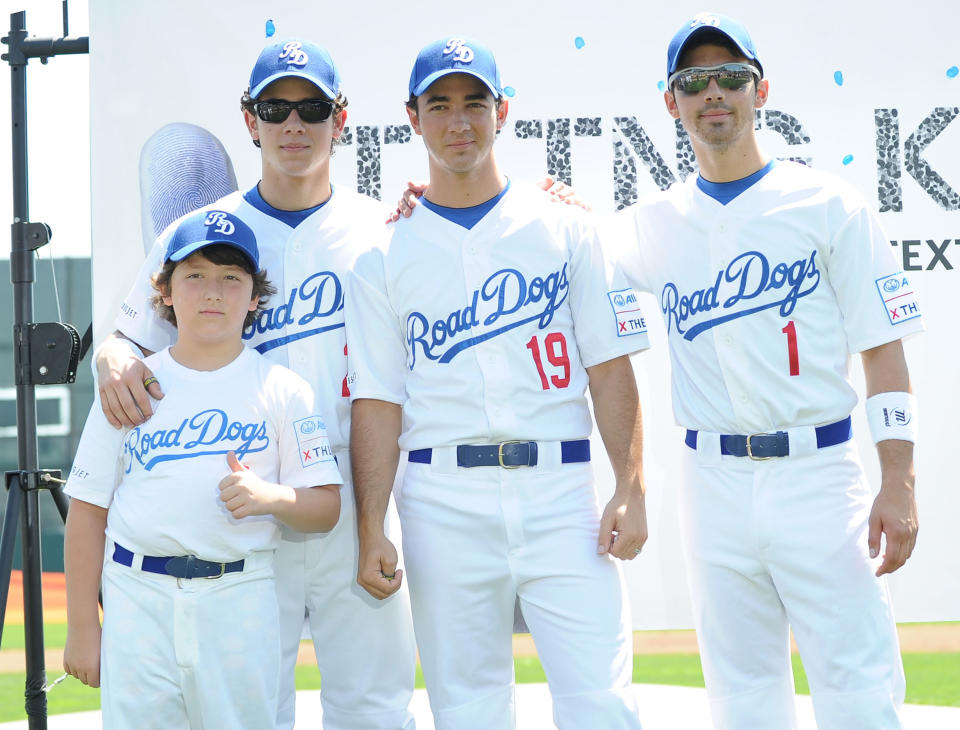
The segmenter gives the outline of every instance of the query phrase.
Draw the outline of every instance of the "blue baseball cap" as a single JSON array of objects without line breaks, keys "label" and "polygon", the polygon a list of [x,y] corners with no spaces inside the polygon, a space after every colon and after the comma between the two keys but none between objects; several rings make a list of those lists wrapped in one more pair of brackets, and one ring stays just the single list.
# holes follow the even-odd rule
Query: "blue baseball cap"
[{"label": "blue baseball cap", "polygon": [[419,96],[428,89],[430,85],[443,76],[453,73],[465,73],[480,79],[489,89],[495,98],[502,97],[502,86],[500,73],[491,50],[479,42],[461,37],[448,37],[424,47],[419,53],[410,76],[409,93],[414,96]]},{"label": "blue baseball cap", "polygon": [[249,226],[232,214],[217,210],[208,210],[188,215],[177,227],[168,245],[164,261],[180,261],[203,248],[215,244],[224,244],[237,249],[247,256],[255,271],[260,271],[258,248],[255,235]]},{"label": "blue baseball cap", "polygon": [[731,18],[720,14],[708,12],[701,12],[685,23],[672,39],[668,47],[667,60],[667,76],[673,74],[677,69],[679,58],[691,40],[705,34],[721,34],[734,43],[744,57],[754,62],[763,77],[763,70],[753,42],[745,26]]},{"label": "blue baseball cap", "polygon": [[314,84],[329,100],[335,100],[340,90],[340,75],[329,53],[318,45],[305,41],[294,39],[289,39],[266,46],[261,52],[250,76],[249,93],[255,100],[269,84],[281,78],[292,77],[302,78]]}]

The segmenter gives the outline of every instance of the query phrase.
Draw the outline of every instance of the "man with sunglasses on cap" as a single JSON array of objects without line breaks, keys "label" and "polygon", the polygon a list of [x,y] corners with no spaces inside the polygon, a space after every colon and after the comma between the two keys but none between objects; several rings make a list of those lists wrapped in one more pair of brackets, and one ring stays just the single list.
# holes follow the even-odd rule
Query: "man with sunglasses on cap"
[{"label": "man with sunglasses on cap", "polygon": [[[343,479],[342,509],[339,524],[327,534],[307,534],[284,528],[275,564],[283,654],[280,678],[279,728],[291,728],[294,721],[294,670],[305,613],[322,677],[323,726],[328,730],[407,730],[415,726],[408,707],[414,687],[415,649],[406,593],[380,603],[357,587],[356,523],[350,476],[349,440],[349,394],[343,312],[343,278],[357,255],[383,237],[383,210],[376,202],[330,183],[330,163],[334,146],[345,128],[347,99],[341,92],[339,73],[327,51],[301,39],[269,44],[259,55],[241,103],[246,128],[261,154],[262,179],[247,191],[230,194],[212,205],[242,219],[257,235],[263,264],[280,292],[243,335],[246,344],[305,377],[313,387]],[[170,342],[174,331],[146,306],[150,293],[149,274],[156,269],[170,231],[159,238],[116,319],[117,331],[98,352],[99,386],[106,415],[113,425],[139,425],[153,414],[143,383],[154,375],[141,361],[135,342],[146,352],[160,350]],[[162,382],[149,385],[152,396],[162,398]]]},{"label": "man with sunglasses on cap", "polygon": [[[414,215],[395,224],[387,244],[361,255],[348,279],[346,306],[351,381],[353,462],[360,543],[360,584],[375,597],[388,600],[408,576],[421,663],[437,730],[508,730],[514,727],[512,629],[517,596],[545,669],[553,699],[554,721],[563,730],[640,728],[631,686],[632,654],[627,594],[618,560],[634,560],[647,537],[642,471],[640,406],[628,354],[648,346],[645,326],[632,327],[637,305],[630,289],[611,286],[596,233],[582,211],[551,203],[541,190],[506,179],[492,149],[509,110],[493,55],[482,43],[462,38],[445,38],[421,50],[410,78],[407,111],[413,130],[423,138],[429,158],[430,188]],[[589,436],[593,425],[584,394],[589,385],[598,427],[616,476],[616,492],[600,515],[592,478]],[[408,454],[398,498],[406,573],[397,570],[397,551],[382,530],[401,449]]]},{"label": "man with sunglasses on cap", "polygon": [[[721,15],[703,12],[684,25],[669,43],[666,109],[686,129],[701,172],[618,215],[616,239],[625,245],[620,261],[634,287],[656,295],[667,327],[672,365],[674,414],[687,430],[682,459],[681,522],[703,670],[716,728],[783,730],[796,727],[789,639],[792,627],[808,677],[819,727],[848,730],[901,728],[897,710],[904,698],[904,678],[888,589],[882,576],[902,566],[913,550],[917,529],[913,458],[918,418],[900,338],[923,330],[916,296],[874,214],[858,194],[844,182],[800,164],[774,160],[759,149],[754,112],[767,102],[769,88],[755,46],[742,24]],[[860,352],[866,379],[867,415],[883,473],[879,494],[873,501],[851,437],[850,413],[858,399],[848,377],[849,358]],[[881,559],[881,534],[887,546]]]}]

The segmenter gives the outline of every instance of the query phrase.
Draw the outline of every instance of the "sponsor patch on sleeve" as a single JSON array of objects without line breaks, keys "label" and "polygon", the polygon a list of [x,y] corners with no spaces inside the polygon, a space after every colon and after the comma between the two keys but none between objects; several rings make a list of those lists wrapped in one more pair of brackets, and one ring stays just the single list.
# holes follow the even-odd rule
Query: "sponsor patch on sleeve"
[{"label": "sponsor patch on sleeve", "polygon": [[876,280],[877,289],[884,304],[890,323],[896,325],[921,316],[919,303],[915,292],[906,275],[899,272]]},{"label": "sponsor patch on sleeve", "polygon": [[636,293],[630,288],[607,292],[615,317],[618,337],[647,333],[647,325],[640,309]]},{"label": "sponsor patch on sleeve", "polygon": [[328,439],[323,419],[319,415],[315,415],[295,421],[293,425],[297,441],[301,464],[305,468],[321,463],[334,461],[333,451]]}]

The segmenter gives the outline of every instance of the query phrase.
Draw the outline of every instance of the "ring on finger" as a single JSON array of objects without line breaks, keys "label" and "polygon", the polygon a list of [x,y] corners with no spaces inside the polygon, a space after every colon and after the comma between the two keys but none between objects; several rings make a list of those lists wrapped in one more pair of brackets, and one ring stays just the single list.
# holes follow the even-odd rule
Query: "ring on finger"
[{"label": "ring on finger", "polygon": [[151,377],[146,378],[143,382],[144,387],[148,387],[154,383],[158,383],[158,379],[153,376],[149,376]]}]

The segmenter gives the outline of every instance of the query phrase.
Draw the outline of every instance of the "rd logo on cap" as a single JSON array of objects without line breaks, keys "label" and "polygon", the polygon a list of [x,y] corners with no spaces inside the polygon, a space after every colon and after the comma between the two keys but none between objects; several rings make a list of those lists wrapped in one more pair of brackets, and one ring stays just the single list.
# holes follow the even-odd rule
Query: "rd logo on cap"
[{"label": "rd logo on cap", "polygon": [[226,213],[219,211],[212,211],[207,216],[204,222],[205,226],[213,226],[216,233],[229,236],[235,232],[235,226],[228,218]]},{"label": "rd logo on cap", "polygon": [[719,19],[715,16],[709,13],[700,13],[693,18],[690,24],[690,28],[700,25],[704,25],[716,27],[719,26]]},{"label": "rd logo on cap", "polygon": [[279,59],[287,59],[287,64],[303,67],[309,62],[309,56],[302,48],[302,44],[298,41],[290,41],[284,45],[281,53]]},{"label": "rd logo on cap", "polygon": [[460,38],[450,38],[443,51],[443,55],[453,54],[453,61],[464,63],[470,63],[474,58],[474,52],[469,46],[465,45],[465,41]]}]

